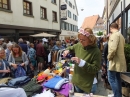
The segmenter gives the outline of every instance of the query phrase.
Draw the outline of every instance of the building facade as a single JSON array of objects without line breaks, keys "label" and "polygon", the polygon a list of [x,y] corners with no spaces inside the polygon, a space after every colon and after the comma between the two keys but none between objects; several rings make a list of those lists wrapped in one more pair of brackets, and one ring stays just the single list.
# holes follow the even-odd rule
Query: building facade
[{"label": "building facade", "polygon": [[78,23],[78,12],[76,2],[76,0],[61,0],[61,4],[66,4],[67,6],[66,14],[67,12],[66,16],[67,14],[67,20],[61,20],[61,29],[60,40],[65,40],[69,38],[69,39],[72,38],[77,38],[78,30],[78,25],[77,27]]},{"label": "building facade", "polygon": [[96,37],[98,35],[96,34],[100,32],[104,33],[105,29],[104,24],[104,20],[98,15],[94,15],[92,16],[86,17],[84,20],[83,25],[82,23],[82,28],[85,29],[87,27],[93,29],[93,32]]},{"label": "building facade", "polygon": [[105,30],[104,21],[101,17],[99,17],[93,29],[93,32],[95,36],[98,36],[97,33],[102,32],[102,34],[105,34]]},{"label": "building facade", "polygon": [[59,7],[60,5],[59,0],[0,0],[0,36],[1,36],[5,38],[10,38],[11,40],[18,41],[16,40],[20,37],[24,38],[28,40],[30,38],[29,35],[35,34],[43,32],[46,32],[51,34],[55,34],[59,35],[61,31],[60,30],[60,20]]},{"label": "building facade", "polygon": [[[118,23],[120,32],[122,33],[126,40],[126,42],[129,42],[130,44],[130,0],[105,0],[107,9],[106,8],[107,16],[107,21],[108,27],[111,23],[115,22]],[[109,32],[109,29],[108,30]]]}]

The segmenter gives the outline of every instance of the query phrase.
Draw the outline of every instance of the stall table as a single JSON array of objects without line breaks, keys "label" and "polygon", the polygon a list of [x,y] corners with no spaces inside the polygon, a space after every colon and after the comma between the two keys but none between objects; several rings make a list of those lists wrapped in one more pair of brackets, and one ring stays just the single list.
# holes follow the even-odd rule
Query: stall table
[{"label": "stall table", "polygon": [[128,83],[130,83],[130,76],[129,76],[125,74],[121,74],[121,76],[122,80],[123,80]]},{"label": "stall table", "polygon": [[[81,93],[76,93],[75,92],[74,97],[82,97],[84,95]],[[106,97],[106,96],[94,95],[91,97]]]}]

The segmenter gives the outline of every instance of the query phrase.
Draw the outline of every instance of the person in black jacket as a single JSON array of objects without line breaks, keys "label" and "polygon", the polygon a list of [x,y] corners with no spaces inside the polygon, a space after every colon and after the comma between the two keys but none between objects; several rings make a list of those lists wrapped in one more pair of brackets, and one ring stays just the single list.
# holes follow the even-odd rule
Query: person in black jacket
[{"label": "person in black jacket", "polygon": [[104,44],[103,55],[103,59],[102,72],[102,78],[105,83],[104,84],[105,87],[109,89],[110,89],[110,85],[108,81],[107,74],[107,67],[108,59],[107,61],[108,51],[108,42],[109,38],[108,35],[105,39]]},{"label": "person in black jacket", "polygon": [[104,56],[104,64],[107,65],[107,61],[108,51],[108,44],[109,36],[108,38],[107,36],[106,41],[104,44],[104,48],[103,52]]}]

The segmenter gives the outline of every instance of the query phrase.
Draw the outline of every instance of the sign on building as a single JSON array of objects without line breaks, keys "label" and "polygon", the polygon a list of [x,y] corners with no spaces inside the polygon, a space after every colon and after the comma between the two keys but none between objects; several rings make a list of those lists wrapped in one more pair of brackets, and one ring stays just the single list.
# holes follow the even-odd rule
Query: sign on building
[{"label": "sign on building", "polygon": [[67,6],[68,5],[65,4],[61,5],[61,20],[67,20]]}]

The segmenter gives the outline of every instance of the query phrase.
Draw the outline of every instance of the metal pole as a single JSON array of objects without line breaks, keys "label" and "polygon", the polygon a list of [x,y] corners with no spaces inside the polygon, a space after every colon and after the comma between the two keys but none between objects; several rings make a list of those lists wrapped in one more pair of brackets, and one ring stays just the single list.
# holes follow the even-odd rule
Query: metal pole
[{"label": "metal pole", "polygon": [[108,0],[106,0],[107,2],[106,6],[107,8],[107,34],[109,34],[109,30],[108,23],[109,22],[108,17]]}]

